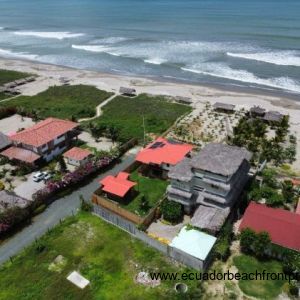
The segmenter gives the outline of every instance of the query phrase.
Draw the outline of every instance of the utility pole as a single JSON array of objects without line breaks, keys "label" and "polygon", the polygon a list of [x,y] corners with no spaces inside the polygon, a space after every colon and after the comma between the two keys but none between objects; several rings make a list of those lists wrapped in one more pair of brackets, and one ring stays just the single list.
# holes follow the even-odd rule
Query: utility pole
[{"label": "utility pole", "polygon": [[145,147],[146,142],[145,139],[146,141],[146,136],[145,123],[145,119],[143,114],[143,135],[144,141],[143,146]]}]

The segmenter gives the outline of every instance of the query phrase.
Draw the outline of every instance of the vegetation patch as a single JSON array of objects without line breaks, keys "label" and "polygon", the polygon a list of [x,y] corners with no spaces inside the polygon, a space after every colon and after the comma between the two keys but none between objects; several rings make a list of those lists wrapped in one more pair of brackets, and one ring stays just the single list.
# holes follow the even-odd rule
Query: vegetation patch
[{"label": "vegetation patch", "polygon": [[57,86],[51,87],[47,90],[34,96],[21,96],[9,101],[1,103],[1,106],[17,107],[19,113],[23,115],[27,115],[37,119],[43,119],[49,117],[55,117],[63,119],[77,120],[81,118],[90,117],[94,116],[96,113],[96,106],[101,103],[112,95],[111,93],[97,89],[96,87],[84,85],[75,85],[71,86]]},{"label": "vegetation patch", "polygon": [[105,135],[109,135],[112,140],[116,140],[122,142],[128,141],[132,138],[138,138],[139,140],[143,140],[144,134],[144,128],[147,135],[152,134],[160,134],[167,130],[179,117],[186,113],[190,112],[192,108],[188,106],[170,102],[161,96],[152,97],[145,94],[143,94],[133,98],[118,96],[103,107],[103,114],[98,118],[86,124],[93,136],[98,137]]},{"label": "vegetation patch", "polygon": [[[260,299],[275,299],[281,292],[284,285],[286,281],[281,279],[275,280],[239,280],[239,286],[246,295],[256,297]],[[257,273],[255,272],[262,273],[265,269],[265,272],[272,273],[282,273],[283,271],[281,263],[277,261],[273,260],[264,261],[258,260],[252,256],[244,255],[236,256],[233,259],[235,265],[238,269],[240,273]]]},{"label": "vegetation patch", "polygon": [[22,72],[7,70],[0,69],[0,86],[13,81],[25,78],[29,76],[31,76],[31,74]]},{"label": "vegetation patch", "polygon": [[[160,285],[152,288],[137,283],[135,279],[140,272],[176,272],[180,273],[192,271],[181,266],[175,266],[162,254],[154,249],[149,247],[118,228],[103,221],[97,217],[85,212],[81,212],[77,215],[67,219],[25,250],[11,262],[7,262],[0,270],[0,299],[6,300],[11,299],[19,300],[28,299],[126,299],[182,299],[181,295],[176,293],[174,289],[175,282],[170,280],[162,281]],[[92,283],[83,290],[76,287],[66,280],[67,275],[75,269]],[[188,286],[187,299],[196,299],[200,297],[199,281],[184,281]],[[60,254],[66,260],[61,272],[49,271],[49,266]]]}]

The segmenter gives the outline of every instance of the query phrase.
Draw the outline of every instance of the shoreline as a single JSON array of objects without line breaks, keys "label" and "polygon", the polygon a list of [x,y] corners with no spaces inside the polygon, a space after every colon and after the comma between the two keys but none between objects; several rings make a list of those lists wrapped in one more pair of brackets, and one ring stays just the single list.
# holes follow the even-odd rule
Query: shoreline
[{"label": "shoreline", "polygon": [[[0,69],[4,61],[15,63],[26,63],[31,64],[37,66],[49,66],[56,67],[61,69],[77,71],[88,72],[97,74],[102,77],[104,76],[109,77],[114,77],[122,79],[126,78],[129,79],[142,79],[150,81],[157,84],[161,83],[170,84],[177,84],[194,87],[211,89],[215,91],[232,93],[252,95],[255,96],[264,96],[274,98],[278,100],[286,100],[298,103],[300,110],[300,94],[289,93],[279,89],[277,90],[271,90],[264,89],[257,87],[249,87],[230,84],[223,84],[202,83],[194,81],[186,80],[178,78],[169,78],[162,76],[161,77],[157,76],[134,75],[124,74],[116,72],[107,72],[95,70],[78,68],[56,64],[54,64],[36,61],[35,60],[23,59],[6,58],[0,56]],[[291,103],[288,104],[280,103],[279,106],[286,107],[290,107]],[[11,67],[6,63],[4,63],[7,67]],[[276,102],[273,103],[276,105]]]},{"label": "shoreline", "polygon": [[[159,80],[142,77],[118,75],[78,69],[24,60],[4,59],[0,58],[0,68],[36,74],[39,76],[36,81],[19,87],[20,92],[24,95],[32,96],[47,90],[50,86],[61,85],[60,78],[63,77],[70,79],[70,84],[74,85],[78,84],[91,85],[103,90],[118,93],[120,86],[135,88],[138,94],[143,93],[174,97],[178,96],[191,98],[192,102],[191,106],[195,109],[203,107],[207,101],[213,104],[216,102],[221,102],[234,105],[239,109],[243,108],[248,109],[255,105],[260,106],[269,111],[277,111],[290,116],[290,132],[296,136],[298,141],[300,141],[300,102],[280,95],[276,96],[271,96],[264,93],[235,91],[197,84],[172,82],[164,80]],[[300,171],[300,143],[298,143],[296,161],[293,165],[294,171]]]}]

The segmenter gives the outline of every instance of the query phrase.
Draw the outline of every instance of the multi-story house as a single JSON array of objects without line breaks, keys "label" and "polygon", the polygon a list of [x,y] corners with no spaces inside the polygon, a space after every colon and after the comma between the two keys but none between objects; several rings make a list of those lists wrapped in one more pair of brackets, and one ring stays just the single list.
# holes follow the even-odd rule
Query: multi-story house
[{"label": "multi-story house", "polygon": [[41,160],[49,161],[66,150],[70,145],[72,140],[80,133],[78,129],[79,124],[70,121],[53,118],[48,118],[27,129],[21,131],[9,137],[12,143],[11,147],[0,153],[2,155],[14,160],[20,161],[31,164],[34,164]]},{"label": "multi-story house", "polygon": [[171,169],[168,175],[171,181],[168,187],[168,199],[182,204],[186,213],[192,213],[197,206],[201,205],[217,209],[226,209],[231,207],[238,198],[248,179],[248,174],[250,166],[251,153],[243,148],[216,143],[213,143],[206,146],[198,153],[191,158],[186,158]]}]

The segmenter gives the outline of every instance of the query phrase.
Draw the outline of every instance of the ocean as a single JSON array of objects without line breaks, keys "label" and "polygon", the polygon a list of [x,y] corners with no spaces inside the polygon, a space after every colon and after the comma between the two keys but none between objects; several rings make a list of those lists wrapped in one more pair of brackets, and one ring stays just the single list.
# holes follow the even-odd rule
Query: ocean
[{"label": "ocean", "polygon": [[0,57],[26,59],[78,68],[128,75],[159,78],[184,82],[224,86],[252,88],[269,91],[278,91],[295,95],[300,94],[300,0],[139,0],[0,0]]}]

